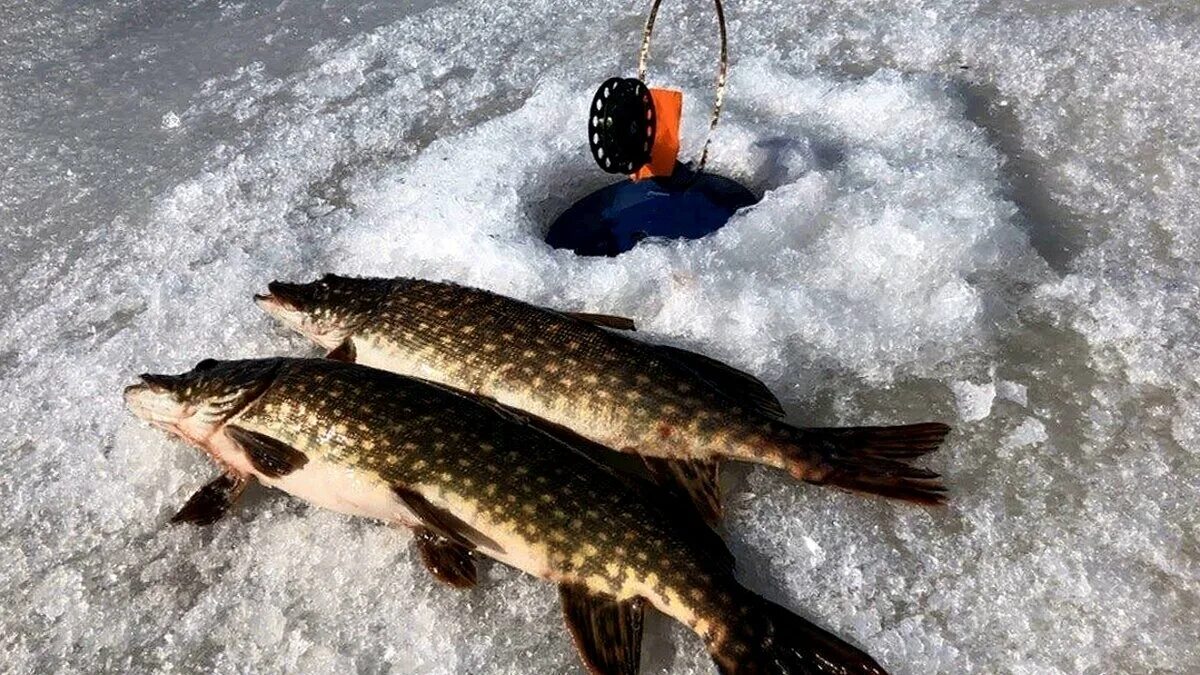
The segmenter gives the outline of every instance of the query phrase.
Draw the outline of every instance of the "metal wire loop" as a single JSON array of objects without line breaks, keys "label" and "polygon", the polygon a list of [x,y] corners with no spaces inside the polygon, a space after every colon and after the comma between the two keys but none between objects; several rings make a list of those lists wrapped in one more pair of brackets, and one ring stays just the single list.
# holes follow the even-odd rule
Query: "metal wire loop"
[{"label": "metal wire loop", "polygon": [[[720,59],[716,82],[716,95],[708,129],[697,168],[697,173],[703,170],[706,163],[712,136],[718,123],[722,107],[728,67],[727,33],[723,7],[721,0],[714,0],[719,29],[720,45]],[[638,78],[644,82],[646,77],[650,40],[657,14],[662,0],[654,0],[644,28],[638,63]]]}]

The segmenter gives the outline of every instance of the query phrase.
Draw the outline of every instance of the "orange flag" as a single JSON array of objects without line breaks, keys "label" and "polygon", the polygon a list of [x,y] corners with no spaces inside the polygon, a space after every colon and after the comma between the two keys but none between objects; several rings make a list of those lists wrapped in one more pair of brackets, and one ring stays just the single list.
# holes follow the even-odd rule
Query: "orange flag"
[{"label": "orange flag", "polygon": [[650,161],[630,177],[634,181],[656,176],[666,177],[672,175],[680,147],[680,127],[682,108],[682,92],[668,89],[650,88],[652,102],[655,108],[656,124],[654,139],[652,144]]}]

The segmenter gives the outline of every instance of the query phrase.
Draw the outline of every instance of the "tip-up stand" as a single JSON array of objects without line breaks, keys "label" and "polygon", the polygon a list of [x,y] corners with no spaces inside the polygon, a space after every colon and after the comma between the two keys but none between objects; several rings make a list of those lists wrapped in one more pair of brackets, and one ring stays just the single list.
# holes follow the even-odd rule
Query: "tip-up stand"
[{"label": "tip-up stand", "polygon": [[627,180],[603,188],[581,199],[555,220],[546,237],[546,242],[556,248],[572,250],[579,255],[598,256],[614,256],[629,250],[645,238],[696,239],[711,233],[723,226],[736,211],[757,201],[753,193],[736,181],[712,174],[694,172],[684,164],[677,164],[671,176],[646,179],[635,182]]},{"label": "tip-up stand", "polygon": [[589,141],[594,160],[606,172],[628,174],[633,177],[599,190],[581,199],[555,220],[545,239],[554,248],[569,249],[580,255],[613,256],[629,250],[646,238],[697,239],[720,229],[738,209],[758,201],[750,190],[731,179],[704,172],[711,138],[721,112],[728,59],[725,21],[721,0],[714,0],[720,39],[720,49],[715,98],[707,135],[696,168],[677,162],[682,92],[645,86],[650,39],[661,0],[654,0],[644,29],[637,79],[610,78],[601,85],[593,100],[589,114]]}]

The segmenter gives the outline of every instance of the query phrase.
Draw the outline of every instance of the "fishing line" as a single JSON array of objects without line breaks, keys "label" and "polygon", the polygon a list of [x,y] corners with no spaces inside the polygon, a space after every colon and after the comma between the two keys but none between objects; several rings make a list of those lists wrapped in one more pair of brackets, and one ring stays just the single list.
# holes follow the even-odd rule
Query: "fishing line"
[{"label": "fishing line", "polygon": [[[706,163],[712,136],[718,123],[723,103],[728,67],[727,27],[721,0],[713,0],[718,24],[720,45],[719,58],[714,106],[710,118],[710,122],[696,171],[702,171]],[[662,0],[654,0],[644,28],[642,41],[639,53],[638,72],[638,79],[645,83],[647,72],[647,64],[651,38],[658,11]]]}]

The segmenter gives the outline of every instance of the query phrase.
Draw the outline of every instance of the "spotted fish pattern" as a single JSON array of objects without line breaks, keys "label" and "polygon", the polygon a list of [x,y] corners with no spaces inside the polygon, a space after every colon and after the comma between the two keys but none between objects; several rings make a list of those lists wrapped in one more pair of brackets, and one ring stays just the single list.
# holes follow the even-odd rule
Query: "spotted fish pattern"
[{"label": "spotted fish pattern", "polygon": [[[723,673],[883,673],[868,656],[813,625],[741,588],[732,574],[732,558],[709,529],[647,494],[635,482],[612,472],[491,403],[442,386],[357,365],[324,360],[272,359],[205,363],[203,368],[181,376],[143,376],[147,384],[132,386],[125,394],[135,412],[187,438],[217,458],[226,472],[253,479],[331,509],[433,531],[537,577],[559,583],[566,599],[584,597],[567,615],[587,614],[591,602],[648,603],[700,634]],[[618,670],[599,667],[596,660],[587,661],[594,672],[636,672],[636,663]],[[172,399],[182,412],[164,413]],[[577,639],[587,640],[588,631],[574,630]]]},{"label": "spotted fish pattern", "polygon": [[406,279],[377,281],[388,286],[350,335],[357,363],[412,374],[486,396],[571,428],[608,447],[678,460],[730,456],[761,446],[774,431],[772,420],[758,418],[705,383],[686,367],[642,344],[589,322],[476,289],[449,284]]},{"label": "spotted fish pattern", "polygon": [[318,360],[282,361],[276,379],[261,397],[231,418],[228,424],[274,438],[314,461],[349,472],[363,482],[413,491],[486,536],[485,553],[517,561],[525,571],[550,579],[584,584],[592,590],[622,598],[642,596],[678,616],[710,614],[729,578],[718,561],[725,559],[685,538],[669,513],[630,489],[629,483],[529,426],[490,407],[443,388],[363,367]]},{"label": "spotted fish pattern", "polygon": [[940,503],[943,490],[934,473],[909,466],[908,462],[939,447],[949,429],[940,423],[835,429],[804,429],[783,422],[783,409],[767,388],[752,377],[702,355],[633,339],[628,333],[609,329],[621,320],[555,311],[475,288],[417,279],[362,279],[330,275],[309,284],[271,283],[269,295],[256,296],[266,311],[333,351],[334,357],[433,381],[495,400],[615,450],[675,462],[711,463],[724,460],[755,462],[782,469],[803,480],[926,503]]}]

